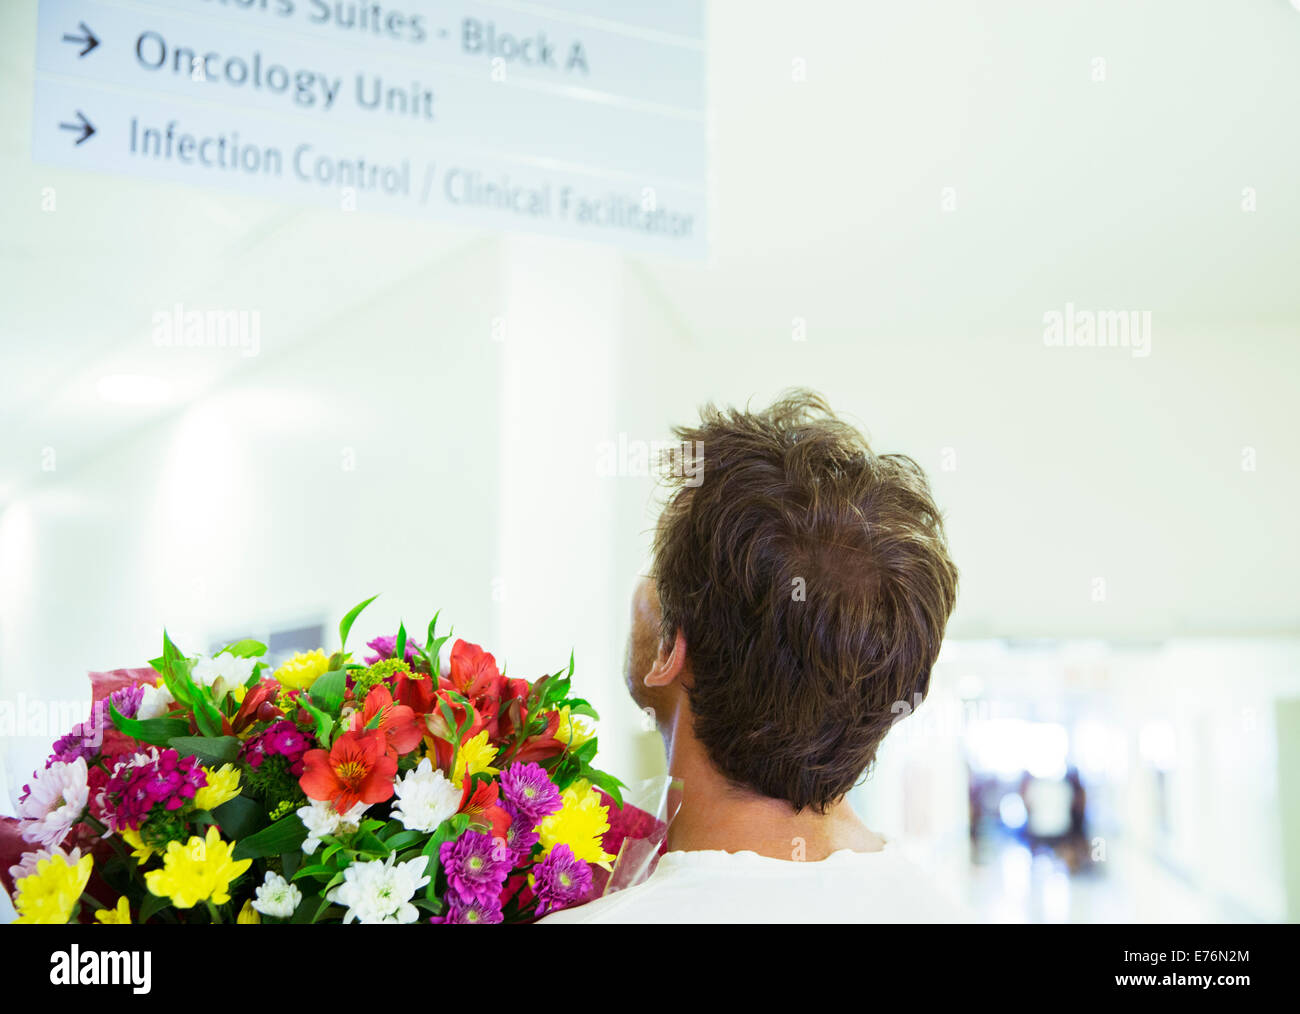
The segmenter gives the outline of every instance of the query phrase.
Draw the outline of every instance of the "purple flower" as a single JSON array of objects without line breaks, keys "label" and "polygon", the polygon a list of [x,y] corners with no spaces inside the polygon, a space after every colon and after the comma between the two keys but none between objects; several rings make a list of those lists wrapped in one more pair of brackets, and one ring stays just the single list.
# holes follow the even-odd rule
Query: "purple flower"
[{"label": "purple flower", "polygon": [[480,902],[484,908],[500,905],[500,893],[513,864],[506,850],[497,849],[493,838],[487,834],[467,829],[454,841],[443,843],[440,847],[440,859],[453,892],[465,906],[474,901]]},{"label": "purple flower", "polygon": [[512,867],[519,867],[525,865],[533,849],[539,841],[539,833],[534,829],[530,829],[517,818],[511,824],[506,833],[506,847],[508,851]]},{"label": "purple flower", "polygon": [[[365,664],[372,665],[382,660],[392,658],[396,648],[396,635],[391,636],[381,636],[367,642],[367,646],[378,653],[374,656],[364,658]],[[418,655],[415,642],[408,639],[405,649],[404,655],[406,663],[412,663]]]},{"label": "purple flower", "polygon": [[564,806],[560,792],[549,779],[545,770],[535,763],[514,763],[501,774],[500,780],[507,810],[513,818],[523,817],[531,829],[544,818],[559,811]]},{"label": "purple flower", "polygon": [[545,859],[535,867],[533,875],[533,889],[538,899],[537,912],[539,916],[568,906],[584,898],[592,886],[592,874],[588,864],[575,858],[569,846],[561,843],[556,845]]},{"label": "purple flower", "polygon": [[72,762],[81,757],[92,762],[102,745],[105,731],[111,727],[110,702],[124,718],[133,718],[138,711],[143,694],[143,687],[136,684],[121,688],[92,706],[90,717],[84,722],[78,724],[67,734],[54,743],[52,755],[47,759],[46,768],[56,761]]},{"label": "purple flower", "polygon": [[499,897],[489,904],[476,900],[466,900],[453,893],[448,895],[446,915],[439,917],[431,917],[429,922],[435,924],[493,924],[503,922],[503,916]]}]

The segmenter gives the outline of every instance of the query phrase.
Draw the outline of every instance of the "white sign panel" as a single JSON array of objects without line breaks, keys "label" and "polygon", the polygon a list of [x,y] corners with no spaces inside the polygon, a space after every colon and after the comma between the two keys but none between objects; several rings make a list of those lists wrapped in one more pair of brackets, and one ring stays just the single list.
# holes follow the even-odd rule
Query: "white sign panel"
[{"label": "white sign panel", "polygon": [[591,0],[554,0],[546,5],[430,0],[144,0],[41,0],[32,153],[40,162],[235,189],[268,197],[359,210],[425,216],[492,228],[519,229],[603,241],[633,249],[699,257],[706,252],[706,147],[702,0],[601,4]]}]

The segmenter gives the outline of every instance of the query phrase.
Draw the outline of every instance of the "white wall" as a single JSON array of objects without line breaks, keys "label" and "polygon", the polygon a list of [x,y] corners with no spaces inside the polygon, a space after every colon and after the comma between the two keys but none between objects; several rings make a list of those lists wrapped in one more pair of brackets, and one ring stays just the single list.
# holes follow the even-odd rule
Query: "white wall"
[{"label": "white wall", "polygon": [[[20,693],[52,701],[82,698],[87,670],[140,665],[159,653],[163,626],[186,651],[207,650],[209,640],[257,624],[324,618],[332,630],[350,605],[382,591],[355,630],[366,637],[395,631],[400,618],[419,631],[438,608],[463,636],[491,644],[498,626],[491,595],[498,555],[499,473],[494,449],[499,422],[498,349],[491,340],[490,311],[500,304],[497,244],[472,245],[414,278],[404,279],[369,304],[333,321],[284,355],[259,362],[238,381],[123,442],[83,469],[58,473],[0,514],[0,681],[6,700]],[[11,787],[48,753],[49,735],[12,743]]]}]

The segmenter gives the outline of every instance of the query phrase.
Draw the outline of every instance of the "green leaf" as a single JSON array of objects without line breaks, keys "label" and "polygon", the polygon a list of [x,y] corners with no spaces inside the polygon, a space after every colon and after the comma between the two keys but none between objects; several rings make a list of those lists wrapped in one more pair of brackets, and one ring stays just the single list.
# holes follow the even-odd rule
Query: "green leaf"
[{"label": "green leaf", "polygon": [[186,671],[182,680],[182,673],[178,670],[184,660],[164,630],[164,655],[153,663],[162,677],[164,684],[174,699],[186,707],[193,709],[193,684]]},{"label": "green leaf", "polygon": [[336,716],[341,706],[346,688],[347,672],[340,669],[324,673],[314,681],[308,693],[313,703],[322,710]]},{"label": "green leaf", "polygon": [[405,629],[404,624],[399,622],[399,630],[395,641],[393,658],[399,660],[405,660],[405,652],[407,640],[407,633]]},{"label": "green leaf", "polygon": [[347,638],[353,624],[359,615],[379,595],[375,595],[358,604],[346,614],[340,624],[339,630],[340,636],[340,651],[345,651]]},{"label": "green leaf", "polygon": [[434,915],[442,915],[443,905],[440,899],[434,898],[422,897],[413,899],[413,904],[422,909]]},{"label": "green leaf", "polygon": [[267,653],[267,646],[261,642],[253,639],[242,639],[228,645],[216,654],[227,652],[237,657],[246,658],[259,658]]},{"label": "green leaf", "polygon": [[190,662],[171,640],[164,629],[164,646],[162,674],[166,685],[174,698],[192,710],[199,731],[206,736],[219,736],[222,729],[221,715],[206,693],[198,688],[190,675]]},{"label": "green leaf", "polygon": [[610,774],[584,765],[582,776],[604,791],[613,798],[618,806],[623,806],[621,790],[626,785]]},{"label": "green leaf", "polygon": [[139,912],[138,921],[143,923],[163,909],[170,905],[170,898],[163,896],[159,896],[148,893],[144,898]]},{"label": "green leaf", "polygon": [[190,731],[189,721],[178,718],[156,718],[143,720],[129,719],[122,716],[114,704],[110,703],[110,718],[117,729],[133,738],[152,745],[166,747],[172,738],[188,735]]},{"label": "green leaf", "polygon": [[282,854],[281,858],[282,862],[282,876],[289,880],[292,880],[295,872],[298,868],[303,858],[303,854],[300,851],[294,850]]},{"label": "green leaf", "polygon": [[352,847],[360,851],[376,854],[384,858],[392,851],[371,829],[361,829],[352,841]]},{"label": "green leaf", "polygon": [[454,718],[454,714],[450,705],[444,697],[439,696],[438,701],[439,709],[453,738],[448,739],[454,743],[459,743],[459,738],[457,731],[459,727]]},{"label": "green leaf", "polygon": [[585,716],[599,721],[599,715],[592,705],[584,699],[580,698],[570,698],[559,703],[559,707],[568,706],[570,709],[570,714]]},{"label": "green leaf", "polygon": [[391,850],[396,851],[406,847],[417,841],[421,840],[424,836],[424,832],[416,830],[406,830],[395,835],[384,842]]},{"label": "green leaf", "polygon": [[299,849],[307,837],[307,829],[296,814],[290,814],[246,838],[237,841],[233,854],[234,859],[264,858]]},{"label": "green leaf", "polygon": [[440,847],[442,843],[456,837],[461,832],[454,830],[458,817],[464,817],[468,815],[457,815],[441,823],[420,853],[429,858],[424,871],[430,878],[425,890],[425,899],[437,900],[437,884],[440,867]]},{"label": "green leaf", "polygon": [[309,894],[304,891],[304,896],[290,919],[291,924],[307,924],[312,922],[313,908],[322,900],[318,894]]},{"label": "green leaf", "polygon": [[212,816],[220,826],[223,836],[229,839],[240,840],[254,833],[263,819],[263,807],[250,798],[241,795],[233,798],[218,806],[211,811]]},{"label": "green leaf", "polygon": [[450,629],[448,634],[441,637],[436,637],[436,626],[440,611],[435,614],[429,625],[425,645],[421,651],[429,661],[434,678],[440,677],[440,654],[442,646],[446,641],[450,640],[454,633],[454,626]]},{"label": "green leaf", "polygon": [[183,756],[195,756],[206,766],[217,766],[234,761],[239,753],[241,744],[239,738],[232,736],[219,736],[215,737],[182,735],[173,737],[167,744]]},{"label": "green leaf", "polygon": [[300,694],[297,698],[297,703],[311,714],[315,720],[316,732],[316,738],[323,748],[328,749],[331,743],[331,736],[335,723],[335,719],[320,709],[313,703],[308,695]]}]

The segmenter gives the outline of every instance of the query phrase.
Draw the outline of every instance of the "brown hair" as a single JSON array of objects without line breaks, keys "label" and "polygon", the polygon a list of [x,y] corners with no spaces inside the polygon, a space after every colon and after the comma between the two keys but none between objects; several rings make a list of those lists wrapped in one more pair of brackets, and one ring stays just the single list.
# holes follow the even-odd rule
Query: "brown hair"
[{"label": "brown hair", "polygon": [[924,694],[956,596],[958,573],[948,554],[941,518],[924,473],[909,456],[874,454],[860,431],[837,418],[819,394],[790,390],[764,412],[703,408],[700,425],[674,429],[689,460],[679,468],[654,538],[654,573],[667,641],[682,630],[693,677],[688,696],[696,735],[716,767],[736,785],[821,812],[850,790],[871,764],[898,711],[895,704]]}]

